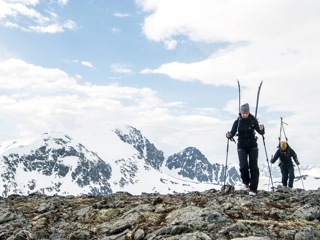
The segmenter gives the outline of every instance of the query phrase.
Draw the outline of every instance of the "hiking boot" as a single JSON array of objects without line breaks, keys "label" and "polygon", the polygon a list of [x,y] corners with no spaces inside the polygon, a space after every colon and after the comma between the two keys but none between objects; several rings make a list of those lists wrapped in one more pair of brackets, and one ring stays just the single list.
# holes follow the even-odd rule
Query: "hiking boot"
[{"label": "hiking boot", "polygon": [[256,192],[252,190],[250,190],[249,193],[250,196],[256,196]]},{"label": "hiking boot", "polygon": [[249,190],[249,185],[248,184],[244,184],[244,190]]}]

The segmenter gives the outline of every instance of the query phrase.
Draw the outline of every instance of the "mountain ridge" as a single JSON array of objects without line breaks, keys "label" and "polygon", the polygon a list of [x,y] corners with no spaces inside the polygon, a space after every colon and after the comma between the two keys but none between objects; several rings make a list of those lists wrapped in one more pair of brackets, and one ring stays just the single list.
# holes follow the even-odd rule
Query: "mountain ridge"
[{"label": "mountain ridge", "polygon": [[[110,141],[106,144],[107,159],[103,159],[95,152],[88,150],[85,146],[63,133],[46,133],[36,138],[8,142],[0,146],[1,159],[0,166],[0,173],[2,178],[0,180],[2,197],[11,194],[29,194],[34,190],[46,194],[78,195],[83,194],[106,195],[119,191],[126,191],[136,195],[145,192],[151,192],[164,194],[207,190],[213,188],[220,188],[223,183],[234,185],[238,188],[242,185],[236,165],[229,165],[225,175],[226,166],[218,163],[210,163],[206,157],[196,147],[187,147],[181,151],[165,158],[163,151],[159,150],[137,129],[129,125],[122,125],[118,127],[111,126],[109,135],[105,138]],[[261,167],[262,176],[267,176],[268,172],[265,167]],[[273,167],[272,171],[276,171]]]}]

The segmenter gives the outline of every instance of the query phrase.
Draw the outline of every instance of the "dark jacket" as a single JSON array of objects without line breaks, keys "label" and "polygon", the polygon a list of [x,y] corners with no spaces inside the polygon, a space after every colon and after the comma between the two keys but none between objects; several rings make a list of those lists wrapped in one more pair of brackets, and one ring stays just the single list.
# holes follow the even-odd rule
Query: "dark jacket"
[{"label": "dark jacket", "polygon": [[299,160],[298,159],[297,155],[293,149],[287,144],[287,148],[283,152],[281,148],[278,149],[274,155],[273,160],[273,162],[277,161],[278,158],[280,158],[280,162],[279,166],[282,167],[289,167],[293,165],[291,157],[292,158],[293,158],[295,162]]},{"label": "dark jacket", "polygon": [[259,124],[256,118],[251,114],[249,114],[248,118],[242,118],[240,113],[239,118],[234,122],[230,133],[231,133],[233,137],[238,131],[238,148],[252,148],[257,147],[257,139],[255,135],[255,131],[259,133],[261,135],[263,135],[265,131],[264,130],[260,131],[259,126]]}]

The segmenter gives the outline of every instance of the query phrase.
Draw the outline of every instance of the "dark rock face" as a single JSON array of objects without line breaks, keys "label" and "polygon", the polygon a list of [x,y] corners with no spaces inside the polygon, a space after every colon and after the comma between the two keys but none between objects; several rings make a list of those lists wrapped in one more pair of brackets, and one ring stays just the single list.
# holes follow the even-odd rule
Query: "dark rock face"
[{"label": "dark rock face", "polygon": [[193,192],[185,194],[164,195],[156,194],[143,194],[134,196],[126,192],[118,192],[105,197],[99,196],[84,195],[79,197],[69,196],[49,196],[37,193],[30,194],[29,196],[11,195],[6,198],[0,198],[0,239],[16,240],[39,239],[103,239],[136,240],[143,239],[147,240],[156,239],[178,240],[199,239],[209,240],[218,239],[224,240],[235,239],[320,239],[320,201],[320,192],[279,187],[273,192],[259,191],[256,197],[250,197],[247,192],[243,190],[235,191],[232,186],[227,186],[220,191],[213,189],[203,192]]},{"label": "dark rock face", "polygon": [[147,138],[143,137],[140,131],[135,128],[131,126],[127,125],[128,133],[122,133],[121,130],[117,129],[116,128],[115,132],[122,141],[132,145],[139,153],[141,158],[144,158],[147,163],[154,168],[158,170],[159,170],[164,160],[163,152],[157,149]]},{"label": "dark rock face", "polygon": [[179,170],[178,174],[184,177],[189,178],[193,180],[195,179],[201,182],[212,182],[213,178],[212,174],[213,170],[212,166],[204,155],[197,149],[193,147],[189,147],[177,154],[175,154],[169,157],[166,162],[166,165],[170,170],[175,169]]},{"label": "dark rock face", "polygon": [[177,169],[180,176],[201,182],[207,182],[224,183],[224,178],[227,178],[226,183],[230,184],[234,184],[236,181],[240,181],[240,177],[238,171],[233,167],[226,171],[225,166],[217,163],[212,165],[205,156],[196,148],[192,147],[188,147],[182,151],[167,158],[165,165],[169,170]]}]

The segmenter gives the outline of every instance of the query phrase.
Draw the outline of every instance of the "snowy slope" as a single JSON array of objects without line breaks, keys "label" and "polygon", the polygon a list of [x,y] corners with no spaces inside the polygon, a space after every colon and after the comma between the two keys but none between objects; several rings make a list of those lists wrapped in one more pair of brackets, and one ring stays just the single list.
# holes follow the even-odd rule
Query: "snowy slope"
[{"label": "snowy slope", "polygon": [[[229,165],[226,172],[225,166],[217,163],[211,163],[196,147],[187,147],[181,151],[164,159],[164,153],[156,148],[139,130],[127,125],[110,124],[109,132],[104,137],[105,152],[98,155],[64,133],[47,133],[31,139],[21,139],[14,141],[1,143],[0,150],[0,175],[1,196],[7,196],[11,194],[27,194],[37,191],[50,195],[56,194],[65,195],[98,194],[106,195],[118,191],[125,191],[135,194],[158,192],[162,194],[195,191],[202,191],[213,188],[220,189],[224,182],[235,186],[237,190],[243,188],[238,171],[238,165]],[[301,182],[300,174],[296,166],[296,178],[294,187],[298,188],[313,189],[319,189],[320,165],[306,166],[301,165],[300,169],[303,177]],[[268,166],[260,163],[260,178],[259,189],[270,190],[271,186]],[[271,169],[274,186],[281,185],[281,175],[277,166],[272,164]]]}]

